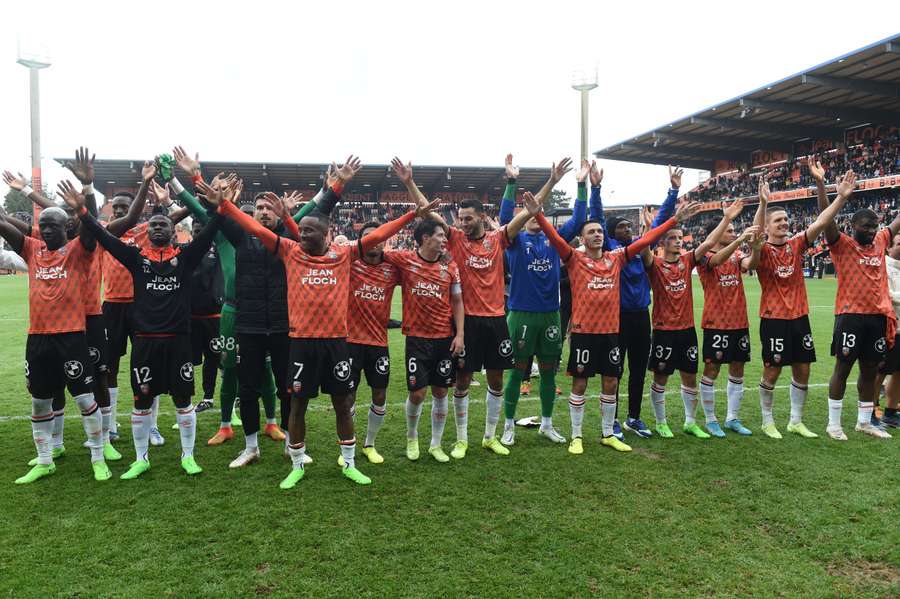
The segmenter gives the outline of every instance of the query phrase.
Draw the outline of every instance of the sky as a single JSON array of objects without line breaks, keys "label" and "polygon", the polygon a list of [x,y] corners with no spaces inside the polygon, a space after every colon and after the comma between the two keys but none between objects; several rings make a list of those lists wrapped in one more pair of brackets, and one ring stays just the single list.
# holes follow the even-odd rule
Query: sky
[{"label": "sky", "polygon": [[[0,168],[28,173],[30,165],[27,70],[16,63],[18,48],[49,54],[53,66],[41,72],[41,116],[44,180],[53,185],[68,172],[51,164],[51,157],[73,156],[75,147],[86,144],[101,158],[147,159],[178,144],[208,160],[319,163],[358,154],[364,162],[386,164],[394,154],[420,165],[500,166],[509,151],[520,166],[547,166],[565,156],[578,157],[580,145],[580,99],[571,86],[574,71],[597,68],[600,84],[590,97],[589,150],[594,151],[897,33],[900,13],[899,2],[714,2],[618,3],[557,1],[545,4],[518,2],[254,2],[52,2],[33,0],[5,6],[4,32],[0,40]],[[606,204],[660,203],[669,184],[666,167],[603,161]],[[682,188],[694,187],[700,173],[688,170]],[[559,185],[574,197],[575,181],[571,174]]]}]

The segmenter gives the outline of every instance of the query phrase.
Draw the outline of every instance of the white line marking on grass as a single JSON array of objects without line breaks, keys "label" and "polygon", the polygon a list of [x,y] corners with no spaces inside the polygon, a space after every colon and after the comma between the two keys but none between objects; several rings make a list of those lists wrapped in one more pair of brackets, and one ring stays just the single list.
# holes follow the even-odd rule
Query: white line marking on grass
[{"label": "white line marking on grass", "polygon": [[[14,416],[0,416],[0,422],[30,420],[30,416],[26,415],[18,415]],[[332,409],[330,404],[310,404],[307,411],[329,411]],[[518,402],[535,402],[539,401],[539,397],[522,397]],[[393,406],[399,409],[405,406],[405,401],[403,402],[387,402],[387,406]],[[829,383],[814,383],[807,386],[810,388],[828,387]],[[470,398],[470,404],[484,404],[484,400],[476,398]],[[158,415],[165,416],[175,416],[175,413],[161,410]],[[64,417],[67,419],[80,419],[80,414],[69,414]],[[745,391],[758,391],[758,386],[754,385],[749,387],[744,387]],[[124,412],[118,412],[117,416],[127,416],[132,412],[129,410]],[[774,389],[788,389],[791,385],[779,385]],[[208,411],[218,414],[221,412],[215,406]],[[848,381],[846,385],[855,385],[857,381]],[[643,395],[644,398],[649,398],[649,393]],[[724,389],[718,390],[724,393]]]}]

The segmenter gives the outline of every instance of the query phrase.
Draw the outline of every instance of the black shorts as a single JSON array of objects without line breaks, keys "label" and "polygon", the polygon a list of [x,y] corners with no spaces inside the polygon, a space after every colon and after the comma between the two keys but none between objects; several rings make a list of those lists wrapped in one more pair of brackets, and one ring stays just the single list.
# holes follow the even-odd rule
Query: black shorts
[{"label": "black shorts", "polygon": [[320,389],[325,393],[331,395],[346,395],[356,388],[352,376],[349,348],[345,338],[313,339],[290,338],[289,371],[291,392],[294,397],[305,399],[317,397]]},{"label": "black shorts", "polygon": [[750,362],[750,344],[749,329],[722,330],[716,329],[703,329],[703,359],[705,363],[728,364],[736,362]]},{"label": "black shorts", "polygon": [[455,378],[455,362],[450,350],[452,337],[434,339],[407,336],[405,345],[407,387],[409,391],[415,391],[430,385],[436,387],[448,388],[453,386]]},{"label": "black shorts", "polygon": [[760,333],[763,362],[766,367],[780,367],[795,364],[808,364],[816,361],[815,349],[808,316],[803,316],[792,320],[780,319],[760,318]]},{"label": "black shorts", "polygon": [[622,356],[619,345],[618,334],[594,334],[572,333],[570,337],[570,351],[567,369],[569,375],[576,378],[590,378],[599,374],[603,376],[620,377],[622,373]]},{"label": "black shorts", "polygon": [[480,372],[483,368],[489,370],[507,370],[513,368],[513,347],[507,322],[505,316],[488,317],[467,315],[465,318],[464,331],[465,351],[457,357],[457,370],[469,373]]},{"label": "black shorts", "polygon": [[149,398],[162,394],[168,394],[174,397],[191,397],[194,393],[194,371],[191,355],[190,338],[187,333],[163,337],[155,337],[135,336],[132,344],[130,377],[133,392],[136,397]]},{"label": "black shorts", "polygon": [[31,396],[40,399],[52,399],[55,393],[67,387],[72,396],[76,396],[91,392],[94,379],[94,374],[90,359],[89,350],[84,332],[70,332],[54,334],[29,334],[26,343],[25,370],[26,382]]},{"label": "black shorts", "polygon": [[696,374],[698,370],[698,360],[699,356],[697,335],[694,328],[678,330],[654,330],[652,334],[650,357],[647,370],[662,375],[671,375],[676,370]]},{"label": "black shorts", "polygon": [[883,363],[880,368],[880,373],[884,375],[888,375],[900,372],[900,334],[895,336],[894,346],[889,350]]},{"label": "black shorts", "polygon": [[102,307],[103,316],[105,325],[108,348],[111,357],[115,356],[119,357],[124,356],[126,352],[128,339],[133,340],[133,331],[132,316],[133,302],[103,302]]},{"label": "black shorts", "polygon": [[209,353],[220,354],[224,345],[224,340],[220,338],[219,327],[220,320],[218,317],[206,318],[191,318],[191,335],[192,359],[195,366],[202,364],[203,356]]},{"label": "black shorts", "polygon": [[106,335],[105,320],[104,316],[100,315],[90,315],[86,317],[86,330],[85,335],[91,364],[96,375],[104,374],[108,372],[108,364],[109,353]]},{"label": "black shorts", "polygon": [[371,389],[386,389],[388,385],[390,372],[390,360],[388,347],[348,343],[350,357],[351,375],[354,389],[358,388],[361,380],[362,373],[365,372],[366,381]]},{"label": "black shorts", "polygon": [[887,348],[886,338],[887,326],[887,320],[884,315],[864,314],[838,314],[835,319],[831,349],[831,355],[842,361],[853,363],[858,359],[863,362],[879,364],[885,360]]}]

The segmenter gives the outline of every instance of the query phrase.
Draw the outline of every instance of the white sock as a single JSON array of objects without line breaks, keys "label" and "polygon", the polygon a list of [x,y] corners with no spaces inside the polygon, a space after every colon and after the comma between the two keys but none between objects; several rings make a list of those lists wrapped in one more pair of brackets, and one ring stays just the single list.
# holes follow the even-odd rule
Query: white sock
[{"label": "white sock", "polygon": [[51,446],[52,449],[61,448],[64,444],[64,410],[53,411]]},{"label": "white sock", "polygon": [[468,391],[464,396],[458,397],[454,395],[454,408],[456,429],[457,441],[468,442],[467,428],[469,396]]},{"label": "white sock", "polygon": [[515,425],[515,419],[509,418],[505,418],[504,421],[504,429],[510,429],[514,427]]},{"label": "white sock", "polygon": [[695,416],[697,404],[697,388],[692,389],[682,385],[681,388],[681,397],[683,402],[685,414],[684,420],[684,424],[688,426],[696,423]]},{"label": "white sock", "polygon": [[151,408],[151,429],[158,429],[158,423],[159,401],[160,397],[158,395],[154,397],[153,402]]},{"label": "white sock", "polygon": [[829,427],[841,428],[841,422],[843,399],[829,399],[828,401],[829,407]]},{"label": "white sock", "polygon": [[792,380],[790,391],[790,424],[796,424],[802,421],[803,409],[808,391],[808,387],[800,384]]},{"label": "white sock", "polygon": [[192,404],[185,408],[176,409],[176,418],[179,428],[182,451],[182,458],[193,456],[196,432],[196,414],[194,410],[194,406]]},{"label": "white sock", "polygon": [[486,417],[484,439],[490,439],[496,435],[496,429],[498,424],[503,403],[503,398],[502,391],[495,391],[488,386],[486,394]]},{"label": "white sock", "polygon": [[773,414],[774,388],[770,386],[766,382],[761,380],[759,386],[760,405],[762,417],[762,425],[766,426],[774,423]]},{"label": "white sock", "polygon": [[81,411],[83,427],[88,439],[92,462],[103,460],[102,425],[102,419],[99,407],[95,401],[93,393],[85,393],[74,398],[76,403]]},{"label": "white sock", "polygon": [[578,438],[582,437],[582,425],[584,413],[585,400],[584,396],[571,393],[569,400],[569,405],[572,435],[573,438]]},{"label": "white sock", "polygon": [[422,404],[415,405],[408,397],[406,401],[405,408],[407,423],[407,440],[418,439],[417,427],[422,411]]},{"label": "white sock", "polygon": [[48,465],[52,463],[52,450],[51,443],[54,417],[52,407],[52,399],[44,399],[32,398],[32,414],[31,418],[33,439],[35,444],[38,456],[38,464],[44,465]]},{"label": "white sock", "polygon": [[245,445],[246,449],[251,450],[258,448],[258,432],[254,433],[245,435]]},{"label": "white sock", "polygon": [[135,408],[131,415],[133,440],[136,453],[136,460],[149,461],[148,452],[151,423],[151,409],[141,410]]},{"label": "white sock", "polygon": [[102,433],[101,441],[104,447],[109,443],[110,423],[112,419],[112,412],[111,407],[106,407],[104,408],[100,408],[101,415]]},{"label": "white sock", "polygon": [[435,447],[440,446],[445,426],[448,409],[448,396],[440,398],[432,396],[431,421],[431,427],[432,433],[430,446]]},{"label": "white sock", "polygon": [[352,439],[344,441],[345,440],[339,440],[340,449],[341,455],[344,460],[344,468],[355,468],[355,454],[356,440],[354,436]]},{"label": "white sock", "polygon": [[700,385],[700,392],[701,402],[707,424],[718,421],[715,414],[715,394],[714,381],[704,376],[701,378]]},{"label": "white sock", "polygon": [[615,395],[610,395],[600,394],[600,400],[602,435],[604,437],[608,437],[613,435],[613,427],[616,417],[616,410],[617,404]]},{"label": "white sock", "polygon": [[857,425],[865,425],[870,424],[872,415],[874,410],[874,402],[868,402],[858,401],[858,412]]},{"label": "white sock", "polygon": [[301,443],[288,445],[288,453],[291,459],[293,469],[303,469],[303,457],[305,453],[305,445],[302,441]]},{"label": "white sock", "polygon": [[654,382],[650,386],[650,396],[654,411],[657,424],[667,424],[665,409],[665,387],[661,386]]},{"label": "white sock", "polygon": [[[547,417],[541,416],[541,424],[539,430],[546,431],[553,429],[552,421],[552,417]],[[509,419],[512,423],[514,427],[514,420]]]},{"label": "white sock", "polygon": [[371,447],[375,445],[376,437],[384,421],[386,413],[386,404],[381,406],[371,403],[368,413],[367,430],[365,442],[365,447]]},{"label": "white sock", "polygon": [[727,405],[727,410],[726,421],[739,419],[739,412],[744,393],[743,378],[729,377],[726,387]]},{"label": "white sock", "polygon": [[117,411],[118,387],[109,387],[110,405],[110,409],[111,417],[109,429],[111,433],[118,434]]}]

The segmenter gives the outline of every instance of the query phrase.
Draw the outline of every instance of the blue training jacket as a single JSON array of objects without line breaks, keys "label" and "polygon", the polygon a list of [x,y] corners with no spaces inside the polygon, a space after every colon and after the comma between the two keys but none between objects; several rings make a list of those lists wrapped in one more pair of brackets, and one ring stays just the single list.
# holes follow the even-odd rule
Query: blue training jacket
[{"label": "blue training jacket", "polygon": [[[621,271],[620,286],[620,312],[639,312],[647,309],[650,303],[650,285],[641,256],[637,255],[629,261]],[[591,187],[590,202],[590,217],[601,222],[604,232],[604,250],[608,251],[623,247],[621,243],[613,238],[607,230],[600,194],[600,187]],[[678,189],[669,189],[668,193],[652,223],[653,229],[673,216],[678,193]]]},{"label": "blue training jacket", "polygon": [[[509,310],[542,313],[559,311],[560,257],[544,233],[530,234],[523,230],[516,237],[506,251],[507,260],[511,277],[508,305]],[[573,215],[563,224],[556,229],[560,235],[568,241],[575,237],[586,219],[587,207],[587,192],[585,184],[579,184],[578,195],[573,208]],[[501,225],[505,225],[513,218],[515,203],[515,184],[508,184],[501,203],[499,218]]]}]

